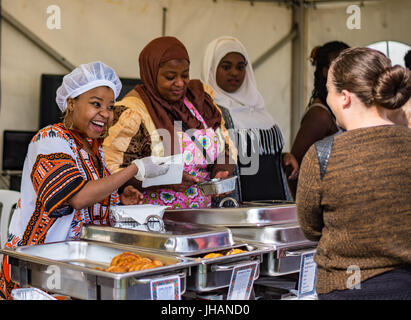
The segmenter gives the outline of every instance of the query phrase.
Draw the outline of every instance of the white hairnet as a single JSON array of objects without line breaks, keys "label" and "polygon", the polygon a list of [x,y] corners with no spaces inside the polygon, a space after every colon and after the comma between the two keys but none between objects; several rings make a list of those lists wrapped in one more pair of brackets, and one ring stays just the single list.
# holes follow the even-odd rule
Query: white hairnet
[{"label": "white hairnet", "polygon": [[79,66],[70,73],[63,77],[62,85],[57,89],[56,96],[56,102],[62,112],[64,112],[67,106],[67,97],[75,98],[83,93],[100,86],[109,86],[113,91],[116,100],[121,91],[122,85],[120,80],[113,69],[101,62],[98,61],[85,64]]}]

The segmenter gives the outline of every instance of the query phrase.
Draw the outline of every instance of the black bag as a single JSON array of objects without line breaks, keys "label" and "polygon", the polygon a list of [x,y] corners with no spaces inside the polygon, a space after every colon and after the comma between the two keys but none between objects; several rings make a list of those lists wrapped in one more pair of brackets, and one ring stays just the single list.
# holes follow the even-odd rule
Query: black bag
[{"label": "black bag", "polygon": [[344,132],[343,130],[338,131],[338,132],[319,141],[315,142],[315,147],[318,160],[320,169],[320,176],[321,180],[322,180],[325,174],[332,148],[334,139],[334,137]]}]

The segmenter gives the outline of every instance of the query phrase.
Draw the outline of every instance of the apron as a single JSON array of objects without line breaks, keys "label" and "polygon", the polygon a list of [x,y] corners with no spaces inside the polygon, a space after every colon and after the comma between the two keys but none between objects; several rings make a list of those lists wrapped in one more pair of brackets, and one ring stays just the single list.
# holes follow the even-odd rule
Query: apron
[{"label": "apron", "polygon": [[[191,102],[184,98],[184,104],[188,109],[203,125],[205,129],[191,130],[192,137],[185,132],[177,132],[180,147],[180,151],[183,155],[184,165],[184,171],[194,176],[198,177],[201,181],[210,180],[210,174],[207,169],[208,164],[205,155],[209,158],[209,163],[216,161],[218,154],[218,138],[215,132],[212,128],[208,128],[207,124]],[[211,197],[202,195],[198,187],[192,186],[183,192],[179,192],[169,189],[160,189],[143,192],[144,198],[143,202],[147,204],[165,205],[169,206],[173,209],[182,208],[196,208],[211,207]],[[202,151],[191,138],[194,138],[201,143],[203,149]]]}]

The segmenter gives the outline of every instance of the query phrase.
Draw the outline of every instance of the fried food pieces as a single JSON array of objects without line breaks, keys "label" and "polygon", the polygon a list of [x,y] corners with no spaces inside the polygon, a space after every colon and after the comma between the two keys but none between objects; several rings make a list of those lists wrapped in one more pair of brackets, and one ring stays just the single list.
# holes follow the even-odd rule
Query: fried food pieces
[{"label": "fried food pieces", "polygon": [[105,271],[119,273],[136,271],[154,268],[164,266],[162,262],[158,260],[152,260],[146,257],[141,257],[140,255],[130,252],[124,252],[112,258],[109,268],[105,269]]},{"label": "fried food pieces", "polygon": [[221,253],[210,253],[206,255],[202,258],[208,259],[211,258],[215,258],[223,256]]},{"label": "fried food pieces", "polygon": [[235,254],[247,252],[245,250],[239,249],[231,249],[230,251],[225,254],[227,255],[231,255]]},{"label": "fried food pieces", "polygon": [[[232,249],[226,253],[225,256],[241,253],[247,252],[245,250],[239,249]],[[210,253],[206,255],[202,258],[207,259],[221,257],[224,255],[220,253]]]}]

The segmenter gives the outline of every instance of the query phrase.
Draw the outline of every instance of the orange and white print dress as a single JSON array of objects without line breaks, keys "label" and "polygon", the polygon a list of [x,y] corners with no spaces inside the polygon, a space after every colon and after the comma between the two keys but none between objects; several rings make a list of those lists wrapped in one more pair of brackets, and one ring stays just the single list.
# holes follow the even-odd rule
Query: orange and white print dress
[{"label": "orange and white print dress", "polygon": [[[82,224],[92,224],[109,225],[111,217],[109,207],[119,204],[119,198],[117,190],[103,200],[89,207],[78,210],[74,209],[68,205],[67,201],[83,187],[87,181],[100,179],[110,174],[105,163],[102,148],[99,147],[98,156],[100,164],[99,169],[94,163],[91,156],[83,149],[80,141],[71,131],[67,129],[60,123],[42,128],[33,138],[29,146],[23,169],[21,188],[21,198],[11,220],[9,231],[9,237],[5,247],[12,247],[38,244],[79,238]],[[10,280],[7,260],[5,256],[0,277],[0,295],[10,299],[10,292],[14,285]]]}]

